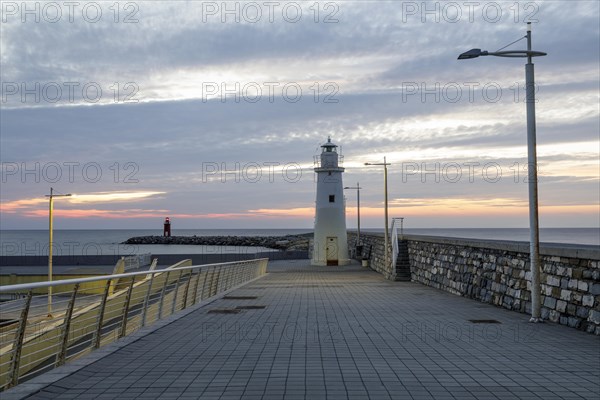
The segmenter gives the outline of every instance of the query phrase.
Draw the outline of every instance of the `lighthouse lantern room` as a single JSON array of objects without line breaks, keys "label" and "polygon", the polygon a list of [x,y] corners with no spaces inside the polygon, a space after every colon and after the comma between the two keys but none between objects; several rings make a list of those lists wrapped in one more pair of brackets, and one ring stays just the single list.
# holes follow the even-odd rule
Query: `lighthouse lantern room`
[{"label": "lighthouse lantern room", "polygon": [[314,170],[317,175],[316,208],[312,265],[344,265],[349,263],[346,227],[345,218],[345,205],[344,201],[342,175],[344,168],[339,166],[340,156],[337,152],[337,145],[331,142],[330,136],[326,143],[321,146],[322,151],[316,160],[317,162]]}]

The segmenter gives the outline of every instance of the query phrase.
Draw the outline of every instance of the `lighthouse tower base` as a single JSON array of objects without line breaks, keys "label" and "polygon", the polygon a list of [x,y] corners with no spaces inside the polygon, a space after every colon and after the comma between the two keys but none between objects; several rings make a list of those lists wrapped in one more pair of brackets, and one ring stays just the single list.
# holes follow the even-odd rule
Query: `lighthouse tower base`
[{"label": "lighthouse tower base", "polygon": [[317,266],[340,266],[349,264],[351,261],[348,256],[348,247],[346,231],[341,226],[340,229],[330,229],[334,226],[327,224],[329,229],[316,229],[314,237],[311,264]]}]

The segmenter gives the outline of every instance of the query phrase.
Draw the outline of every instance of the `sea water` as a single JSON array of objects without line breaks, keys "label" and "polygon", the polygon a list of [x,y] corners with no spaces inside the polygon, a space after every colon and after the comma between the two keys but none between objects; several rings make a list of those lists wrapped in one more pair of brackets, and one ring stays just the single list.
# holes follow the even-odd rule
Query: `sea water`
[{"label": "sea water", "polygon": [[[275,250],[257,247],[186,245],[127,245],[121,243],[129,238],[139,236],[162,235],[162,230],[135,229],[131,230],[117,229],[113,230],[54,230],[53,255],[126,255],[143,253],[164,254],[214,254],[234,253],[252,254],[258,252]],[[48,230],[0,230],[0,255],[7,256],[48,255]],[[411,228],[403,230],[407,234],[447,237],[521,241],[529,242],[529,228],[486,228],[420,229]],[[540,242],[588,245],[600,246],[600,228],[540,228]],[[312,229],[177,229],[172,231],[172,236],[279,236],[311,233]],[[383,232],[383,229],[363,229],[364,232]]]}]

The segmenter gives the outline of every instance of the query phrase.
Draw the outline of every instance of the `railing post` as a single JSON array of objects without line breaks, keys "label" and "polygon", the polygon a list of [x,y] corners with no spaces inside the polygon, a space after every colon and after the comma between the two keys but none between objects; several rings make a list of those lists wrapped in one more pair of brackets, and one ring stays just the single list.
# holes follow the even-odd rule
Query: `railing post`
[{"label": "railing post", "polygon": [[218,286],[218,290],[216,294],[223,292],[226,288],[227,280],[227,271],[225,267],[224,266],[220,266],[220,272],[219,276],[221,277],[220,280],[221,284]]},{"label": "railing post", "polygon": [[213,288],[211,288],[210,295],[213,296],[219,293],[219,286],[221,283],[221,267],[215,267],[215,278],[213,282]]},{"label": "railing post", "polygon": [[122,313],[123,315],[120,330],[117,338],[121,338],[126,336],[127,323],[128,317],[129,306],[132,292],[135,280],[135,276],[131,276],[131,280],[125,299]]},{"label": "railing post", "polygon": [[144,327],[146,323],[147,313],[148,306],[151,294],[151,291],[155,275],[156,274],[152,273],[150,278],[146,295],[144,301],[142,310],[141,323],[141,327]]},{"label": "railing post", "polygon": [[219,293],[219,289],[221,282],[221,278],[220,280],[222,270],[222,266],[219,266],[216,275],[214,291],[212,291],[211,296],[211,297],[217,295],[215,294]]},{"label": "railing post", "polygon": [[158,319],[162,319],[162,313],[164,301],[164,298],[166,293],[166,289],[169,283],[169,276],[171,271],[168,271],[167,274],[164,285],[161,291],[161,296],[159,304],[158,315]]},{"label": "railing post", "polygon": [[240,265],[237,265],[233,272],[234,273],[233,278],[234,276],[234,285],[237,285],[241,283],[240,277],[241,271]]},{"label": "railing post", "polygon": [[60,366],[65,363],[68,344],[69,331],[74,307],[77,293],[80,286],[78,282],[74,287],[65,315],[61,333],[60,348],[56,355],[55,364],[55,368]]},{"label": "railing post", "polygon": [[[206,284],[208,279],[209,273],[211,277],[212,280],[212,274],[207,268],[203,281],[202,288],[200,300],[202,300],[206,298],[205,295]],[[209,281],[209,289],[211,284]]]},{"label": "railing post", "polygon": [[207,296],[204,296],[204,289],[206,286],[206,278],[205,280],[202,293],[203,297],[202,296],[203,299],[209,297],[211,297],[212,289],[215,275],[216,267],[215,268],[213,265],[212,270],[210,273],[210,279],[208,285],[208,291]]},{"label": "railing post", "polygon": [[188,277],[184,291],[183,301],[182,306],[182,310],[186,308],[187,306],[187,301],[189,293],[189,288],[192,278],[193,269],[192,271],[190,268],[189,272]]},{"label": "railing post", "polygon": [[171,309],[171,314],[174,314],[176,310],[176,306],[179,288],[180,281],[183,274],[183,270],[180,270],[180,272],[176,282],[176,285],[174,291],[174,297]]},{"label": "railing post", "polygon": [[103,318],[107,300],[111,285],[111,281],[110,278],[107,282],[99,308],[98,319],[97,317],[96,328],[94,333],[94,337],[92,341],[92,349],[96,349],[100,347],[101,337],[102,332],[101,331],[103,323]]},{"label": "railing post", "polygon": [[10,367],[9,380],[6,389],[16,386],[18,384],[19,374],[19,367],[24,336],[27,323],[28,314],[30,307],[33,294],[33,290],[30,290],[26,299],[24,307],[21,312],[18,326],[13,348],[13,353],[11,358]]},{"label": "railing post", "polygon": [[226,290],[227,289],[228,281],[228,271],[227,267],[221,266],[222,273],[221,286],[219,292],[219,293]]},{"label": "railing post", "polygon": [[223,290],[228,290],[231,286],[231,266],[227,266],[226,269],[225,273],[224,286]]},{"label": "railing post", "polygon": [[192,305],[195,305],[197,302],[198,287],[201,273],[202,272],[200,268],[198,268],[197,271],[197,275],[194,287],[193,294],[193,300]]}]

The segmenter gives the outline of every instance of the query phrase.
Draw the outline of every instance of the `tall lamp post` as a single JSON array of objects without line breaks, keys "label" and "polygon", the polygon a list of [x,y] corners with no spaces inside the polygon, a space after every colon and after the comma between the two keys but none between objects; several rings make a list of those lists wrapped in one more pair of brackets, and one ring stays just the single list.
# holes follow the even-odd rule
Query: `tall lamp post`
[{"label": "tall lamp post", "polygon": [[[344,189],[356,189],[357,191],[357,240],[356,247],[358,251],[360,244],[360,192],[361,188],[359,182],[356,183],[358,184],[354,187],[344,187]],[[357,257],[359,256],[357,253]]]},{"label": "tall lamp post", "polygon": [[[52,281],[53,255],[53,203],[55,197],[70,197],[72,194],[54,194],[53,188],[51,186],[50,191],[50,195],[46,195],[49,199],[49,238],[48,261],[48,281],[51,282]],[[48,286],[48,317],[52,317],[52,286]]]},{"label": "tall lamp post", "polygon": [[540,270],[539,251],[538,193],[537,182],[536,132],[534,66],[532,62],[532,57],[548,55],[546,52],[532,51],[531,23],[527,23],[527,50],[513,50],[490,52],[479,49],[473,49],[461,54],[458,60],[475,58],[481,56],[518,57],[526,57],[528,62],[525,66],[526,78],[526,103],[527,125],[529,203],[530,243],[531,296],[531,315],[530,322],[541,322]]},{"label": "tall lamp post", "polygon": [[370,166],[370,165],[377,166],[384,166],[384,193],[385,215],[385,230],[384,234],[385,250],[385,267],[389,267],[389,243],[388,234],[389,236],[388,230],[389,232],[388,226],[389,222],[388,213],[388,182],[387,177],[388,175],[387,170],[387,166],[392,165],[386,162],[386,157],[384,157],[384,163],[366,163],[363,165]]}]

